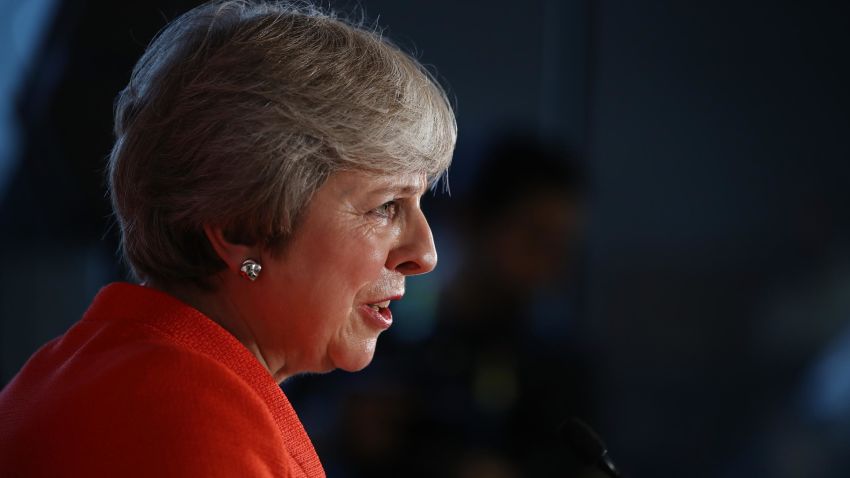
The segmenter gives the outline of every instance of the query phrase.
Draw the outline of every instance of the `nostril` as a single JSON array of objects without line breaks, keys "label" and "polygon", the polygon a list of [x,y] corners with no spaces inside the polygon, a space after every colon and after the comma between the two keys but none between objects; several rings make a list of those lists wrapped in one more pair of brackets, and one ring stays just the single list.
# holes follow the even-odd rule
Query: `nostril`
[{"label": "nostril", "polygon": [[419,273],[423,269],[417,262],[413,261],[407,261],[398,265],[396,269],[400,272],[404,273],[406,275],[415,274]]},{"label": "nostril", "polygon": [[437,261],[437,256],[435,252],[424,254],[416,260],[411,260],[400,263],[396,266],[396,270],[406,275],[411,275],[424,274],[430,272],[435,268]]}]

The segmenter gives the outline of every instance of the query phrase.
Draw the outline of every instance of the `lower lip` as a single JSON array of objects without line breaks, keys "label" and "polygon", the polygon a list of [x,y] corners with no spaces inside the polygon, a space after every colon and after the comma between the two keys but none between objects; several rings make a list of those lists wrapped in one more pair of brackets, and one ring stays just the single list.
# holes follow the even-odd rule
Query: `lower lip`
[{"label": "lower lip", "polygon": [[372,307],[367,305],[361,305],[359,308],[360,313],[366,318],[368,322],[383,330],[388,329],[392,324],[392,314],[390,308],[381,308],[379,312]]}]

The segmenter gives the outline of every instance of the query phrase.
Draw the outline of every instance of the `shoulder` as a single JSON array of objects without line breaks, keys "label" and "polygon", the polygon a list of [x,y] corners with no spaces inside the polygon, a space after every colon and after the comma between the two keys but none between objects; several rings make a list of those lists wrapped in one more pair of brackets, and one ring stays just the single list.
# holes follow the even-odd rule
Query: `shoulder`
[{"label": "shoulder", "polygon": [[29,441],[33,445],[27,450],[19,450],[24,456],[31,455],[30,465],[49,456],[52,469],[78,470],[89,474],[110,474],[127,476],[286,476],[289,463],[276,423],[267,405],[243,379],[223,364],[161,335],[155,330],[132,328],[107,332],[117,336],[105,337],[101,334],[76,347],[74,354],[64,357],[59,343],[49,351],[64,359],[53,364],[59,368],[47,372],[46,387],[25,389],[22,394],[42,397],[24,411],[28,422],[19,435],[21,445]]},{"label": "shoulder", "polygon": [[115,370],[122,376],[103,381],[109,388],[122,387],[108,403],[114,409],[97,422],[102,430],[91,430],[92,434],[109,440],[112,435],[127,440],[121,447],[128,455],[153,466],[161,473],[178,475],[229,476],[249,474],[279,476],[287,461],[277,425],[266,404],[243,379],[221,364],[202,355],[169,347],[164,350],[144,355],[147,360],[130,362],[126,370]]}]

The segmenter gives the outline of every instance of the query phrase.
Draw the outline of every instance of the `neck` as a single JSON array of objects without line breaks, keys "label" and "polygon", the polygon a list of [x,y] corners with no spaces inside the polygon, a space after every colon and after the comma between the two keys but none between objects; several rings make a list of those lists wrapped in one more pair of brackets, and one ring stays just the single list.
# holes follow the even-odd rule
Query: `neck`
[{"label": "neck", "polygon": [[218,324],[232,335],[250,351],[278,382],[283,381],[270,368],[258,345],[254,334],[246,321],[242,319],[239,309],[233,303],[226,294],[221,293],[222,285],[215,290],[209,291],[190,284],[165,284],[154,282],[148,282],[143,285],[165,292],[186,304],[196,309]]}]

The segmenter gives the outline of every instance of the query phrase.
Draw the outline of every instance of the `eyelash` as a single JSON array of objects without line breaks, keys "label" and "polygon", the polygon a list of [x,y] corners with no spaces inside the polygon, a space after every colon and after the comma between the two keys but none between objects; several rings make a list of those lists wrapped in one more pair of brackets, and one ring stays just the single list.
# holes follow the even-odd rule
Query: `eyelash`
[{"label": "eyelash", "polygon": [[374,209],[372,213],[381,218],[391,219],[395,217],[398,211],[398,204],[396,200],[391,200]]}]

